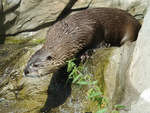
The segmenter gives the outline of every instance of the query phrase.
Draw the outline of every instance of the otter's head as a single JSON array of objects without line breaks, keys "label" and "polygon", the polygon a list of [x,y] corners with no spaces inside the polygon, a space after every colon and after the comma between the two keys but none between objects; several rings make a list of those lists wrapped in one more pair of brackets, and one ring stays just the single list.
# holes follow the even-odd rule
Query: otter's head
[{"label": "otter's head", "polygon": [[33,55],[32,56],[28,62],[26,68],[25,67],[24,72],[25,76],[32,77],[34,77],[46,75],[55,71],[60,65],[60,64],[49,52],[41,50],[39,50]]}]

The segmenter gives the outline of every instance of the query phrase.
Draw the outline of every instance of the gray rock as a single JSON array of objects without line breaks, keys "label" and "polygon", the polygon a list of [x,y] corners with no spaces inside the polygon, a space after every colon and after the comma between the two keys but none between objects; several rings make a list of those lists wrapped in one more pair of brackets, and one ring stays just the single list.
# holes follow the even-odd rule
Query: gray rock
[{"label": "gray rock", "polygon": [[20,0],[4,0],[6,1],[3,0],[4,9],[2,10],[5,12],[12,9],[18,5],[20,5],[18,4],[22,1]]},{"label": "gray rock", "polygon": [[46,23],[48,23],[54,21],[61,12],[65,6],[66,5],[63,1],[53,0],[43,0],[45,1],[37,0],[22,0],[19,7],[18,8],[15,12],[17,14],[17,18],[14,24],[11,28],[6,31],[6,34],[15,34],[13,33],[29,30],[31,30],[37,27]]},{"label": "gray rock", "polygon": [[0,11],[1,13],[3,9],[2,0],[0,0]]},{"label": "gray rock", "polygon": [[150,7],[149,5],[148,10],[144,19],[144,22],[140,31],[137,42],[135,48],[132,61],[131,63],[130,70],[129,69],[130,80],[133,86],[138,92],[140,94],[137,101],[136,102],[132,104],[131,109],[129,113],[149,113],[150,111],[150,81],[150,71],[149,66],[150,68],[149,55],[150,55],[149,53],[150,45],[149,47],[150,39],[149,41],[150,31],[150,27],[149,29],[150,23]]}]

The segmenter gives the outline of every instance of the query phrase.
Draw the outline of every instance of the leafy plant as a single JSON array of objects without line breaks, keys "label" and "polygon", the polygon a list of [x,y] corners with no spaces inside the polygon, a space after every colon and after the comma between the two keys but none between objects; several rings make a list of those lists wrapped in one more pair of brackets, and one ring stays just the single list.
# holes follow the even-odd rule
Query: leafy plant
[{"label": "leafy plant", "polygon": [[[108,112],[108,103],[109,103],[106,97],[102,95],[104,94],[103,93],[97,83],[99,82],[95,81],[94,81],[90,78],[92,77],[88,75],[84,75],[82,72],[83,68],[84,67],[78,66],[73,62],[77,59],[74,58],[72,59],[68,61],[67,60],[68,65],[67,68],[67,72],[69,72],[70,73],[68,78],[69,79],[67,80],[72,79],[72,83],[74,84],[81,85],[91,85],[91,88],[88,90],[87,95],[89,99],[93,101],[98,103],[97,105],[99,108],[97,112],[95,113],[104,113]],[[123,109],[126,107],[122,105],[117,104],[119,105],[115,105],[114,108],[114,110],[110,113],[119,113],[120,108],[121,109]]]},{"label": "leafy plant", "polygon": [[88,90],[88,98],[93,101],[97,101],[99,106],[102,104],[103,96],[102,97],[102,92],[101,92],[99,87],[95,87],[97,88],[92,88]]},{"label": "leafy plant", "polygon": [[119,113],[119,110],[124,109],[127,107],[119,104],[116,105],[114,105],[114,111],[113,109],[112,113]]},{"label": "leafy plant", "polygon": [[125,109],[127,107],[122,105],[120,105],[118,104],[113,107],[118,110],[121,109]]},{"label": "leafy plant", "polygon": [[107,108],[102,108],[104,109],[100,109],[95,113],[106,113],[108,111]]},{"label": "leafy plant", "polygon": [[95,84],[97,83],[97,81],[93,81],[89,80],[91,79],[89,75],[85,75],[82,73],[81,72],[83,68],[84,67],[78,66],[77,68],[77,65],[73,62],[77,59],[73,58],[75,59],[72,59],[66,62],[68,62],[67,72],[69,72],[70,73],[68,79],[72,79],[73,80],[72,83],[80,85],[89,85],[92,84],[90,85]]}]

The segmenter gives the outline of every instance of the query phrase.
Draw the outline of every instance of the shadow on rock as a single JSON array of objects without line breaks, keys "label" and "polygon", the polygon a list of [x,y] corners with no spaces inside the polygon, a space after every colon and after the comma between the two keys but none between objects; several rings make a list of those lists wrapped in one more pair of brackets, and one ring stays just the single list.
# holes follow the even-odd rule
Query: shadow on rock
[{"label": "shadow on rock", "polygon": [[39,111],[43,113],[48,113],[50,112],[52,108],[58,107],[58,106],[63,104],[66,100],[67,98],[71,93],[71,79],[70,81],[66,81],[68,80],[68,73],[65,71],[67,70],[66,67],[64,67],[60,69],[55,73],[54,73],[49,85],[47,93],[48,93],[48,97],[44,106],[44,107]]},{"label": "shadow on rock", "polygon": [[4,44],[5,42],[6,35],[6,31],[9,29],[15,24],[16,20],[17,17],[16,17],[10,21],[9,21],[5,23],[4,24],[6,17],[6,15],[12,12],[13,12],[18,8],[19,8],[21,1],[21,0],[18,2],[19,3],[15,5],[9,9],[4,12],[3,9],[4,9],[3,6],[2,0],[0,0],[0,44]]}]

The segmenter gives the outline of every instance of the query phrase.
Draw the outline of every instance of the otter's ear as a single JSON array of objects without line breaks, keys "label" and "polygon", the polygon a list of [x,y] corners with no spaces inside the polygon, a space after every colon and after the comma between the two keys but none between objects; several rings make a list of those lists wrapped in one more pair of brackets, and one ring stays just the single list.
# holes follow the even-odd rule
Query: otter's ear
[{"label": "otter's ear", "polygon": [[53,58],[51,56],[47,56],[46,59],[47,60],[51,60]]}]

